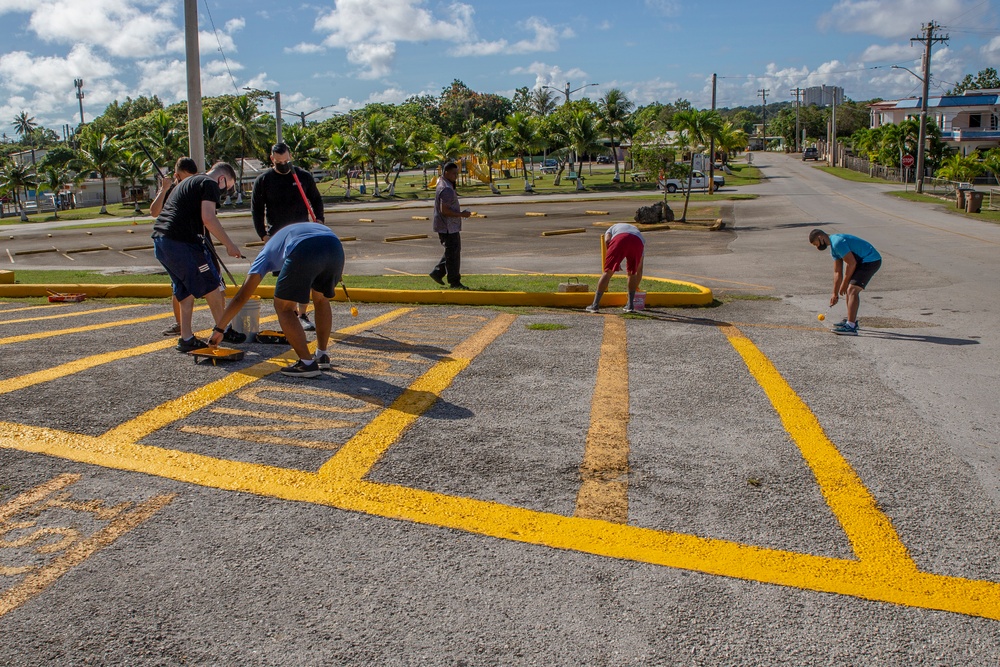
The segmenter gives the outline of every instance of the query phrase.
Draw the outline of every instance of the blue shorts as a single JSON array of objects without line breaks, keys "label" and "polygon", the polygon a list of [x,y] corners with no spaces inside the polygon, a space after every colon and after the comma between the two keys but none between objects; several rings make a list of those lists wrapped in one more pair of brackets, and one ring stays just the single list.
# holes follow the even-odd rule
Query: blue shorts
[{"label": "blue shorts", "polygon": [[310,299],[310,290],[315,290],[328,298],[333,298],[336,284],[341,281],[345,258],[341,241],[334,236],[318,236],[304,239],[298,243],[286,258],[279,274],[274,293],[275,298],[306,304]]},{"label": "blue shorts", "polygon": [[154,238],[154,255],[167,271],[173,283],[173,293],[178,300],[183,300],[189,296],[200,298],[213,291],[221,289],[222,281],[213,259],[205,244],[199,244],[177,241],[162,236]]}]

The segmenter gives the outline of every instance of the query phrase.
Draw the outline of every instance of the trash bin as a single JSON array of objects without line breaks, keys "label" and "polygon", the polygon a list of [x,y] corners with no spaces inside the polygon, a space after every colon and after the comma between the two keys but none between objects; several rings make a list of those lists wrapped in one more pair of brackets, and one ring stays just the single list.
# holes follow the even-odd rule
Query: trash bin
[{"label": "trash bin", "polygon": [[970,189],[965,188],[961,187],[956,188],[956,200],[955,207],[958,209],[966,209],[967,198],[966,196]]},{"label": "trash bin", "polygon": [[971,213],[980,213],[981,211],[984,193],[973,190],[966,191],[966,212]]},{"label": "trash bin", "polygon": [[366,194],[366,185],[362,184],[361,183],[358,188],[360,194],[362,195]]}]

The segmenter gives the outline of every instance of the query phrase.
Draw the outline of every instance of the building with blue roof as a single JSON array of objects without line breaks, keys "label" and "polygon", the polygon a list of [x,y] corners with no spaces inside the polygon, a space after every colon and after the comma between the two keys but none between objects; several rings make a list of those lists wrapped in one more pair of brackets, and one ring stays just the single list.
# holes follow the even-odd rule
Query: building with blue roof
[{"label": "building with blue roof", "polygon": [[[941,131],[941,140],[949,146],[964,155],[1000,146],[1000,89],[967,90],[963,95],[950,95],[928,98],[928,119],[933,121]],[[886,124],[899,124],[908,118],[920,118],[921,97],[898,100],[883,101],[870,105],[871,115],[871,127],[876,128]]]}]

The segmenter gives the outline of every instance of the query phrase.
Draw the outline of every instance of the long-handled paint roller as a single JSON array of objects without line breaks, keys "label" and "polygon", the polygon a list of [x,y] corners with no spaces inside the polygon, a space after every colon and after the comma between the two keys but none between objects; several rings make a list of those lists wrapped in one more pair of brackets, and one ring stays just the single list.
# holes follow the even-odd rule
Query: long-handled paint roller
[{"label": "long-handled paint roller", "polygon": [[352,317],[358,317],[358,310],[352,303],[345,285],[342,280],[340,285],[347,299],[350,306],[350,313]]}]

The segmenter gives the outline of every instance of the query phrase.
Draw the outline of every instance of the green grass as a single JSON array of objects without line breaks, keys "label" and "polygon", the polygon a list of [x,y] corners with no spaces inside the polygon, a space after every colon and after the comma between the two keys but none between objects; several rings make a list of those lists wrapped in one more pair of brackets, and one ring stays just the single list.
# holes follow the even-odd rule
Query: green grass
[{"label": "green grass", "polygon": [[[110,284],[143,283],[166,284],[171,281],[166,274],[127,274],[123,273],[105,274],[95,271],[71,270],[19,270],[14,274],[18,284]],[[558,291],[559,283],[567,281],[565,277],[549,275],[504,275],[481,274],[463,276],[463,282],[473,290],[510,292],[514,291],[543,293]],[[426,276],[389,275],[385,276],[345,276],[344,281],[348,288],[367,289],[418,290],[441,289]],[[697,292],[695,288],[678,283],[646,280],[642,285],[646,292]],[[612,279],[609,291],[627,291],[627,277],[617,277]],[[263,284],[274,284],[275,278],[269,275],[264,279]],[[241,283],[245,274],[233,274]],[[597,276],[588,280],[596,286]],[[583,277],[583,283],[589,278]]]},{"label": "green grass", "polygon": [[557,330],[564,330],[570,328],[566,325],[553,323],[535,323],[526,325],[526,328],[530,330],[542,330],[546,331]]},{"label": "green grass", "polygon": [[886,194],[902,199],[918,203],[931,204],[939,205],[944,207],[950,212],[973,219],[986,221],[996,223],[1000,223],[1000,211],[988,210],[985,207],[988,200],[984,199],[984,206],[980,213],[968,213],[963,210],[955,208],[954,204],[952,200],[934,196],[916,193],[915,191],[893,191]]},{"label": "green grass", "polygon": [[888,184],[898,184],[898,181],[890,181],[882,179],[873,178],[859,172],[845,168],[840,167],[816,166],[815,168],[838,177],[844,180],[858,182]]},{"label": "green grass", "polygon": [[[69,221],[90,220],[108,218],[131,217],[135,216],[133,204],[109,204],[107,208],[108,214],[100,214],[100,206],[77,208],[58,212],[58,218],[51,212],[45,212],[27,215],[29,222]],[[8,214],[0,221],[0,225],[15,224],[20,223],[19,214]],[[148,216],[148,206],[142,208],[142,215]]]}]

